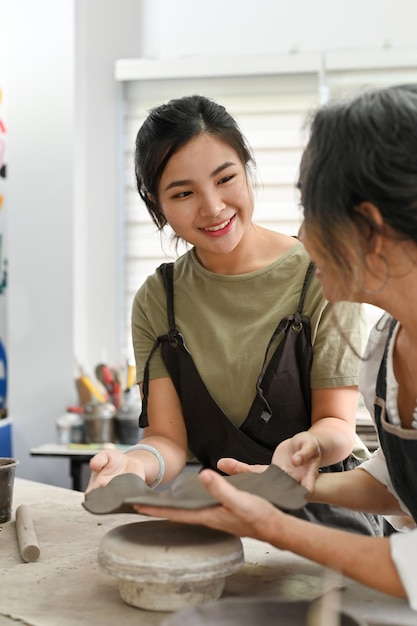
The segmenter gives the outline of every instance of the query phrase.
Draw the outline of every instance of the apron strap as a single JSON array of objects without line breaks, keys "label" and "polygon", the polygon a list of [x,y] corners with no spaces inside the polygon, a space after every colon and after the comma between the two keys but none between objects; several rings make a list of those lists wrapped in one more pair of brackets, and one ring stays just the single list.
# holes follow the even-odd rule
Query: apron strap
[{"label": "apron strap", "polygon": [[310,261],[304,279],[300,298],[296,312],[283,318],[278,325],[269,341],[265,354],[263,363],[256,385],[257,393],[263,403],[264,408],[261,414],[261,419],[267,423],[270,419],[272,415],[272,411],[268,402],[265,397],[261,386],[268,363],[269,352],[276,339],[287,331],[289,324],[292,324],[292,330],[297,333],[301,331],[303,326],[301,318],[307,291],[315,265]]},{"label": "apron strap", "polygon": [[176,331],[174,309],[174,300],[173,277],[173,269],[174,265],[171,261],[171,263],[165,263],[160,265],[158,269],[162,276],[167,296],[167,308],[168,326],[171,331]]}]

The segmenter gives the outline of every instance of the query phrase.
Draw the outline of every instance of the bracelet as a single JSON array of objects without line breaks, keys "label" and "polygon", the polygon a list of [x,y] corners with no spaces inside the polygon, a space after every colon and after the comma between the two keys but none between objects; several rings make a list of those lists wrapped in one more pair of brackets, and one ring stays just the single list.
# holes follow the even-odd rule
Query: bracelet
[{"label": "bracelet", "polygon": [[159,471],[157,476],[154,482],[149,486],[152,488],[157,487],[162,481],[164,477],[166,468],[164,460],[160,452],[153,446],[145,444],[138,444],[129,448],[125,452],[125,454],[136,450],[143,450],[151,453],[157,458],[159,465]]}]

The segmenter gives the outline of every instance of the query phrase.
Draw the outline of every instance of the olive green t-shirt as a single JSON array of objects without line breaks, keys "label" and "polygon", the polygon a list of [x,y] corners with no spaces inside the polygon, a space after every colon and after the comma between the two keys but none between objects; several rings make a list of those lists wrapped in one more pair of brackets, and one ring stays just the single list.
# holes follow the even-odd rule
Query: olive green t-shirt
[{"label": "olive green t-shirt", "polygon": [[[210,394],[235,426],[240,426],[248,414],[256,392],[256,382],[263,363],[266,348],[275,328],[283,317],[296,311],[309,259],[302,244],[296,241],[294,246],[273,263],[256,271],[241,275],[220,275],[206,270],[198,261],[192,249],[174,262],[174,304],[176,325]],[[366,338],[365,316],[360,305],[355,303],[339,303],[332,305],[324,300],[318,279],[314,275],[308,288],[303,313],[310,317],[314,355],[311,376],[311,388],[326,388],[357,385],[359,360],[351,346],[361,355]],[[161,275],[158,271],[147,278],[135,296],[132,312],[132,334],[137,370],[137,382],[142,382],[145,363],[157,336],[168,332],[166,294]],[[169,376],[158,348],[153,356],[150,365],[150,379]]]}]

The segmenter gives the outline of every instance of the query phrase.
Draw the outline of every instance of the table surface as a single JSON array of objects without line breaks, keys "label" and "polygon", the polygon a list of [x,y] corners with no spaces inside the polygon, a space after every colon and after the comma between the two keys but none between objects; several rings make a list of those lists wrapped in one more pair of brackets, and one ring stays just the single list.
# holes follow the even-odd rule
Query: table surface
[{"label": "table surface", "polygon": [[74,443],[70,444],[46,443],[30,449],[30,454],[33,456],[46,456],[81,457],[91,457],[98,453],[100,450],[114,448],[124,451],[129,449],[130,445],[115,444],[111,443],[107,444],[78,444]]},{"label": "table surface", "polygon": [[[79,492],[16,478],[14,490],[13,510],[20,504],[29,504],[40,548],[40,557],[37,562],[26,563],[21,560],[17,543],[14,518],[0,528],[0,625],[11,626],[17,622],[38,626],[94,625],[149,626],[161,624],[168,613],[146,611],[129,606],[120,598],[117,580],[101,569],[97,561],[98,547],[103,536],[113,527],[146,519],[134,514],[120,514],[96,516],[89,513],[81,506],[84,496]],[[311,599],[320,594],[324,569],[311,562],[256,540],[244,539],[245,565],[227,579],[223,597],[254,597],[265,596],[288,600]],[[410,610],[406,602],[371,590],[346,579],[342,594],[342,606],[347,612],[366,621],[369,626],[416,626],[417,613]]]}]

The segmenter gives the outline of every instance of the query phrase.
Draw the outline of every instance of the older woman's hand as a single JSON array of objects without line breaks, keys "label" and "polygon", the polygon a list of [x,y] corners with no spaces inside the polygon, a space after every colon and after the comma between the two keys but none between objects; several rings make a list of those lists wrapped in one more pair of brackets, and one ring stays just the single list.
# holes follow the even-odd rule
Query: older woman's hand
[{"label": "older woman's hand", "polygon": [[261,473],[267,469],[268,465],[251,465],[237,460],[237,459],[226,457],[219,459],[217,465],[218,469],[228,475],[237,475],[237,474],[250,472],[257,473]]},{"label": "older woman's hand", "polygon": [[263,498],[238,489],[226,481],[223,477],[212,470],[204,470],[199,474],[199,479],[213,497],[220,502],[220,505],[199,509],[184,509],[157,507],[146,505],[134,505],[135,510],[141,514],[165,518],[173,521],[192,524],[200,524],[239,536],[247,536],[267,541],[274,536],[280,517],[288,517]]}]

